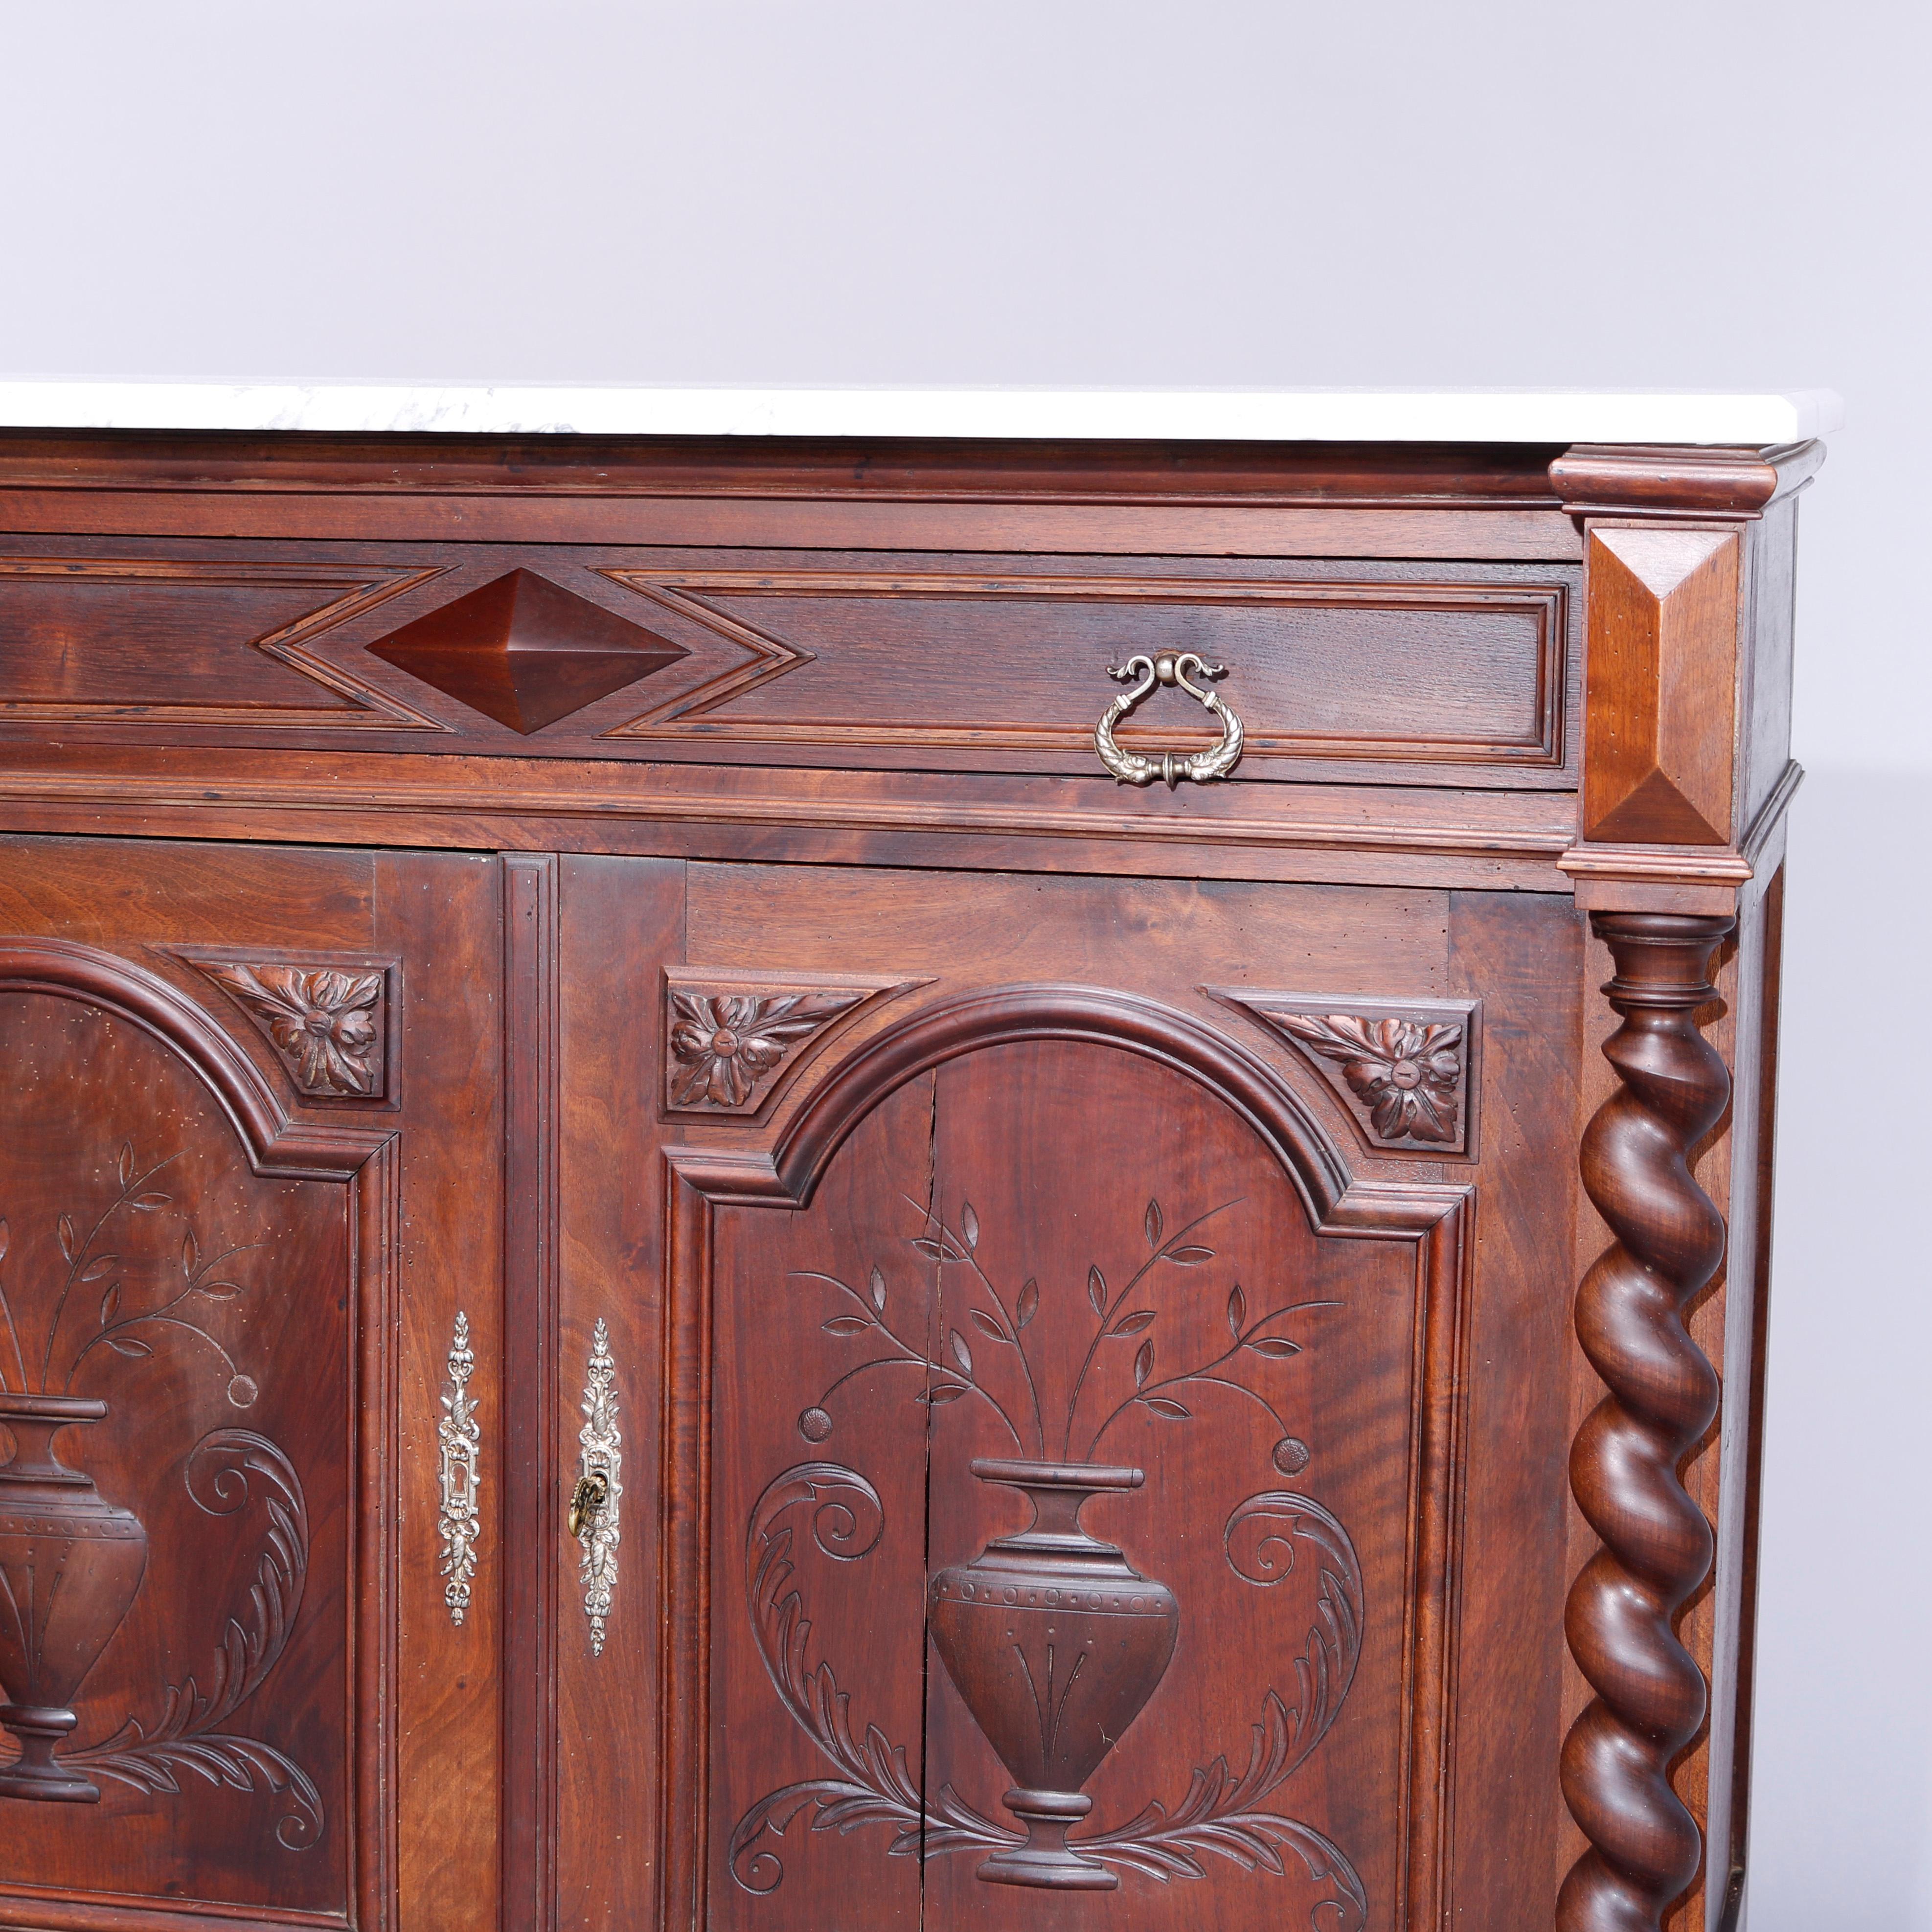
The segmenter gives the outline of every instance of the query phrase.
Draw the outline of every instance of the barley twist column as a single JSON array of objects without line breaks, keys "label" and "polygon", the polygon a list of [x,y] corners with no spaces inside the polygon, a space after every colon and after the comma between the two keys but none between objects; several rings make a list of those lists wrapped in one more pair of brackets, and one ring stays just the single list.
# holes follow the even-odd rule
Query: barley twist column
[{"label": "barley twist column", "polygon": [[1712,956],[1734,923],[1730,917],[1600,913],[1592,923],[1613,954],[1617,975],[1604,990],[1623,1023],[1604,1048],[1622,1084],[1585,1131],[1580,1162],[1585,1189],[1616,1238],[1586,1275],[1576,1302],[1577,1336],[1608,1392],[1577,1432],[1570,1462],[1573,1493],[1602,1545],[1577,1577],[1568,1600],[1565,1626],[1570,1651],[1596,1694],[1565,1740],[1561,1773],[1566,1803],[1592,1846],[1567,1875],[1557,1907],[1558,1932],[1658,1932],[1664,1913],[1696,1876],[1701,1848],[1698,1826],[1669,1782],[1670,1762],[1696,1734],[1706,1709],[1706,1684],[1672,1628],[1678,1611],[1708,1571],[1714,1545],[1710,1526],[1679,1480],[1679,1464],[1717,1412],[1718,1377],[1684,1327],[1684,1310],[1714,1274],[1724,1255],[1725,1223],[1688,1169],[1688,1153],[1723,1115],[1730,1084],[1723,1060],[1697,1029],[1695,1012],[1714,996],[1708,978]]}]

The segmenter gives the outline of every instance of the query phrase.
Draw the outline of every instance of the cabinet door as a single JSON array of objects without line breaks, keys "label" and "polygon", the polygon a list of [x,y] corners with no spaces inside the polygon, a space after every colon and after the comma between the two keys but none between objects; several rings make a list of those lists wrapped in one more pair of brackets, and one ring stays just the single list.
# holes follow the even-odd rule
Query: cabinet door
[{"label": "cabinet door", "polygon": [[[558,1926],[826,1927],[1434,1928],[1459,1906],[1496,1927],[1538,1924],[1555,1864],[1558,1682],[1522,1659],[1558,1654],[1564,1430],[1559,1285],[1567,1269],[1567,1084],[1547,1081],[1574,1025],[1574,922],[1566,908],[1421,892],[580,860],[561,871],[562,1354],[572,1412],[556,1450],[592,1494],[560,1577]],[[1504,1402],[1470,1402],[1472,1347],[1526,1366]],[[1509,1598],[1500,1633],[1458,1621],[1471,1576]],[[1522,1793],[1506,1856],[1478,1814],[1512,1789]],[[1478,1192],[1496,1204],[1480,1269],[1472,1233]],[[1457,1783],[1480,1800],[1455,1838]]]},{"label": "cabinet door", "polygon": [[496,1926],[497,1538],[494,1514],[500,1322],[499,921],[496,867],[469,857],[16,838],[0,848],[0,1918],[22,1928]]}]

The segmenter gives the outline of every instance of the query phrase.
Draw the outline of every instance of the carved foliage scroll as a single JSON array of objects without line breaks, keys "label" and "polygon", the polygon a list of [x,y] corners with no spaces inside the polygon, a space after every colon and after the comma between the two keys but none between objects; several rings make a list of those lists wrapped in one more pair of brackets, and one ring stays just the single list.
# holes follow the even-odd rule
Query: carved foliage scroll
[{"label": "carved foliage scroll", "polygon": [[[1234,1772],[1225,1754],[1193,1771],[1184,1796],[1171,1805],[1156,1798],[1112,1829],[1062,1840],[1063,1870],[1117,1865],[1161,1882],[1205,1876],[1210,1854],[1251,1871],[1280,1874],[1291,1855],[1326,1894],[1313,1925],[1358,1928],[1366,1924],[1366,1894],[1347,1856],[1313,1826],[1262,1805],[1314,1750],[1337,1716],[1359,1659],[1364,1608],[1360,1565],[1345,1529],[1320,1504],[1285,1491],[1251,1496],[1231,1516],[1223,1534],[1229,1564],[1238,1575],[1262,1588],[1281,1582],[1305,1558],[1317,1576],[1314,1616],[1296,1668],[1292,1706],[1274,1687],[1265,1690],[1243,1771]],[[878,1493],[861,1474],[836,1463],[808,1462],[783,1472],[761,1496],[747,1529],[747,1601],[765,1669],[782,1703],[832,1767],[835,1774],[788,1786],[759,1799],[738,1822],[727,1850],[730,1871],[746,1891],[766,1894],[782,1884],[784,1870],[773,1840],[803,1814],[812,1832],[848,1833],[865,1824],[890,1827],[888,1856],[932,1857],[957,1851],[1012,1854],[1026,1846],[1026,1837],[984,1815],[949,1785],[922,1795],[905,1750],[872,1725],[856,1737],[850,1703],[829,1660],[811,1660],[812,1628],[796,1576],[795,1533],[808,1527],[818,1550],[840,1562],[859,1562],[877,1547],[886,1526]],[[1052,1887],[1054,1877],[1022,1864],[1012,1882]],[[1266,1533],[1248,1527],[1261,1517],[1277,1525]]]},{"label": "carved foliage scroll", "polygon": [[151,1532],[137,1511],[103,1495],[90,1474],[64,1462],[63,1431],[107,1421],[124,1405],[140,1416],[146,1366],[176,1357],[170,1372],[190,1385],[211,1369],[232,1408],[254,1408],[261,1385],[238,1361],[238,1310],[259,1298],[275,1259],[269,1242],[212,1238],[180,1196],[182,1148],[144,1161],[130,1138],[98,1168],[100,1181],[52,1216],[54,1239],[26,1246],[26,1281],[10,1288],[4,1268],[14,1245],[11,1221],[0,1215],[0,1418],[14,1440],[14,1456],[0,1468],[0,1686],[8,1700],[0,1718],[21,1740],[21,1756],[0,1773],[0,1797],[98,1802],[100,1777],[152,1792],[178,1796],[184,1772],[237,1791],[268,1794],[283,1807],[275,1836],[290,1851],[312,1847],[326,1822],[322,1797],[304,1769],[277,1747],[229,1727],[278,1664],[302,1606],[310,1560],[309,1513],[300,1478],[281,1447],[260,1432],[226,1426],[206,1433],[185,1459],[182,1480],[194,1507],[208,1518],[256,1519],[260,1551],[243,1598],[220,1622],[212,1669],[164,1686],[158,1715],[127,1717],[105,1741],[76,1750],[59,1748],[78,1726],[80,1694],[134,1608],[147,1571]]},{"label": "carved foliage scroll", "polygon": [[274,1671],[301,1609],[308,1568],[310,1534],[307,1503],[296,1469],[274,1442],[251,1431],[232,1428],[213,1432],[196,1445],[184,1470],[186,1486],[196,1508],[212,1517],[236,1515],[253,1506],[260,1514],[260,1552],[245,1598],[232,1606],[223,1622],[206,1688],[193,1676],[166,1688],[159,1715],[147,1726],[133,1718],[106,1743],[68,1756],[68,1762],[149,1792],[178,1796],[182,1773],[190,1772],[210,1784],[270,1795],[280,1807],[275,1838],[288,1850],[304,1850],[316,1844],[326,1824],[322,1799],[306,1772],[273,1745],[229,1730],[230,1721]]}]

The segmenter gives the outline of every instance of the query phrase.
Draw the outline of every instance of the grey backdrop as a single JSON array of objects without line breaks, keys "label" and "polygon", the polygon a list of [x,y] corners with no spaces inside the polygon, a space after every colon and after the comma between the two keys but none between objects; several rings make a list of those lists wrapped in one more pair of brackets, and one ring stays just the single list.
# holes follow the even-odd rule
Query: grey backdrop
[{"label": "grey backdrop", "polygon": [[795,4],[182,4],[0,0],[0,373],[214,376],[787,382],[1839,388],[1852,414],[1804,508],[1796,752],[1810,771],[1794,815],[1752,1893],[1756,1932],[1932,1932],[1932,1693],[1925,1522],[1928,1043],[1922,890],[1932,819],[1932,654],[1925,650],[1919,476],[1932,448],[1925,350],[1928,9],[1886,4],[1132,4],[1132,0]]}]

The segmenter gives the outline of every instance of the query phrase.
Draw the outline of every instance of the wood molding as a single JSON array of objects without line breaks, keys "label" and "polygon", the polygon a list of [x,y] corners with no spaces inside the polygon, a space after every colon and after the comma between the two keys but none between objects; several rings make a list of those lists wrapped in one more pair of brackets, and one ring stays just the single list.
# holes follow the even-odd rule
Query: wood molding
[{"label": "wood molding", "polygon": [[1684,1488],[1678,1466],[1717,1413],[1718,1376],[1684,1328],[1684,1312],[1724,1259],[1724,1220],[1688,1170],[1687,1156],[1722,1117],[1731,1088],[1728,1070],[1697,1028],[1696,1012],[1716,997],[1708,977],[1714,952],[1736,925],[1732,918],[1631,914],[1596,916],[1592,922],[1617,964],[1605,994],[1623,1023],[1603,1048],[1621,1084],[1586,1129],[1580,1154],[1583,1186],[1616,1238],[1585,1276],[1575,1304],[1579,1342],[1609,1391],[1578,1430],[1571,1456],[1572,1492],[1600,1544],[1571,1588],[1564,1621],[1570,1651],[1595,1694],[1564,1744],[1561,1778],[1566,1803],[1591,1845],[1565,1878],[1556,1910],[1558,1932],[1660,1931],[1665,1912],[1696,1876],[1702,1849],[1698,1822],[1671,1786],[1670,1765],[1702,1724],[1708,1700],[1704,1676],[1675,1632],[1676,1618],[1709,1570],[1714,1542],[1708,1522]]},{"label": "wood molding", "polygon": [[[1378,721],[1360,728],[1288,731],[1248,723],[1248,757],[1558,770],[1564,766],[1572,589],[1564,582],[1389,579],[1342,580],[1055,574],[1035,568],[979,576],[938,569],[606,568],[599,573],[719,638],[734,654],[690,687],[659,697],[646,687],[646,708],[598,733],[602,739],[726,746],[736,741],[812,748],[857,744],[925,750],[1056,752],[1091,756],[1092,718],[987,716],[950,722],[886,715],[878,670],[859,706],[801,698],[800,716],[734,712],[735,700],[817,662],[813,651],[783,635],[788,605],[808,612],[815,600],[867,601],[883,607],[914,599],[962,609],[1059,603],[1118,611],[1123,629],[1177,608],[1197,621],[1231,611],[1274,618],[1331,613],[1338,625],[1364,619],[1516,616],[1532,627],[1537,640],[1533,674],[1525,677],[1525,728],[1512,734],[1443,728],[1407,736]],[[982,620],[992,652],[1011,648],[997,620]],[[1178,739],[1213,742],[1214,728],[1182,724]],[[1118,650],[1160,649],[1157,638],[1144,636]]]},{"label": "wood molding", "polygon": [[1825,445],[1816,441],[1766,448],[1583,444],[1571,446],[1550,465],[1551,487],[1573,516],[1645,514],[1662,518],[1756,518],[1775,500],[1804,486],[1824,461]]},{"label": "wood molding", "polygon": [[1720,914],[1736,910],[1744,889],[1764,880],[1776,867],[1782,848],[1785,816],[1804,776],[1802,766],[1790,761],[1738,842],[1722,848],[1574,844],[1557,860],[1558,868],[1574,881],[1578,907],[1583,910]]},{"label": "wood molding", "polygon": [[993,988],[931,1004],[872,1038],[817,1088],[778,1134],[770,1159],[778,1186],[800,1205],[808,1204],[826,1166],[861,1117],[899,1085],[944,1061],[984,1048],[1018,1040],[1080,1040],[1124,1048],[1169,1066],[1233,1108],[1274,1155],[1299,1192],[1313,1226],[1322,1227],[1348,1189],[1352,1178],[1340,1152],[1304,1102],[1265,1062],[1192,1017],[1144,998],[1102,988],[1060,984],[1027,984]]},{"label": "wood molding", "polygon": [[523,1366],[502,1387],[504,1457],[499,1546],[518,1556],[503,1566],[504,1666],[502,1708],[503,1792],[502,1884],[506,1918],[532,1932],[548,1932],[554,1922],[557,1735],[556,1721],[556,1566],[547,1560],[557,1509],[560,1367],[558,1351],[560,1222],[559,862],[554,855],[511,854],[502,855],[505,1102],[505,1358]]},{"label": "wood molding", "polygon": [[303,432],[296,447],[282,432],[68,430],[14,430],[0,438],[0,488],[70,490],[175,491],[202,495],[375,494],[392,500],[415,496],[903,502],[1264,505],[1344,508],[1464,502],[1511,509],[1552,508],[1550,446],[1334,442],[1259,446],[1250,442],[628,436]]},{"label": "wood molding", "polygon": [[10,1932],[256,1932],[256,1928],[287,1927],[310,1932],[343,1932],[345,1922],[341,1915],[285,1908],[227,1906],[206,1901],[183,1901],[178,1906],[161,1898],[138,1899],[116,1896],[111,1903],[33,1885],[9,1884],[4,1891]]},{"label": "wood molding", "polygon": [[176,728],[236,727],[266,732],[332,729],[442,733],[448,728],[408,703],[310,648],[314,638],[442,575],[443,566],[301,562],[15,556],[0,558],[0,592],[10,583],[141,586],[162,593],[171,588],[310,588],[328,593],[324,601],[290,622],[244,640],[246,647],[278,662],[340,700],[333,705],[208,704],[190,700],[139,703],[9,698],[0,699],[0,719],[11,724],[58,727],[106,722]]},{"label": "wood molding", "polygon": [[40,432],[0,436],[0,520],[18,531],[442,541],[820,547],[837,549],[1011,550],[1016,526],[1030,548],[1058,553],[1575,559],[1577,534],[1550,490],[1550,446],[808,443],[786,440],[500,439],[303,436],[298,453],[270,436],[214,434],[132,439],[108,434]]},{"label": "wood molding", "polygon": [[326,814],[396,814],[459,821],[460,836],[446,839],[424,823],[404,834],[412,843],[549,844],[568,820],[628,825],[746,826],[764,832],[908,833],[1047,842],[1100,838],[1177,846],[1195,855],[1219,848],[1453,856],[1546,869],[1574,844],[1574,811],[1568,795],[1530,791],[1444,791],[1433,788],[1342,785],[1212,788],[1125,800],[1110,779],[934,778],[928,774],[813,771],[440,757],[418,760],[392,755],[351,771],[330,755],[299,752],[258,756],[240,778],[224,754],[154,749],[134,759],[14,746],[0,764],[0,814],[18,821],[28,808],[53,806],[72,812],[76,827],[102,830],[101,813],[138,808],[146,830],[166,820],[178,837],[224,836],[201,826],[239,812],[259,838],[263,813],[294,814],[289,836],[314,839]]},{"label": "wood molding", "polygon": [[294,1179],[343,1180],[356,1173],[393,1138],[393,1131],[292,1120],[267,1076],[204,1010],[158,976],[116,955],[63,938],[13,937],[0,942],[0,986],[82,1000],[110,1009],[156,1039],[188,1062],[219,1102],[238,1133],[254,1173]]}]

